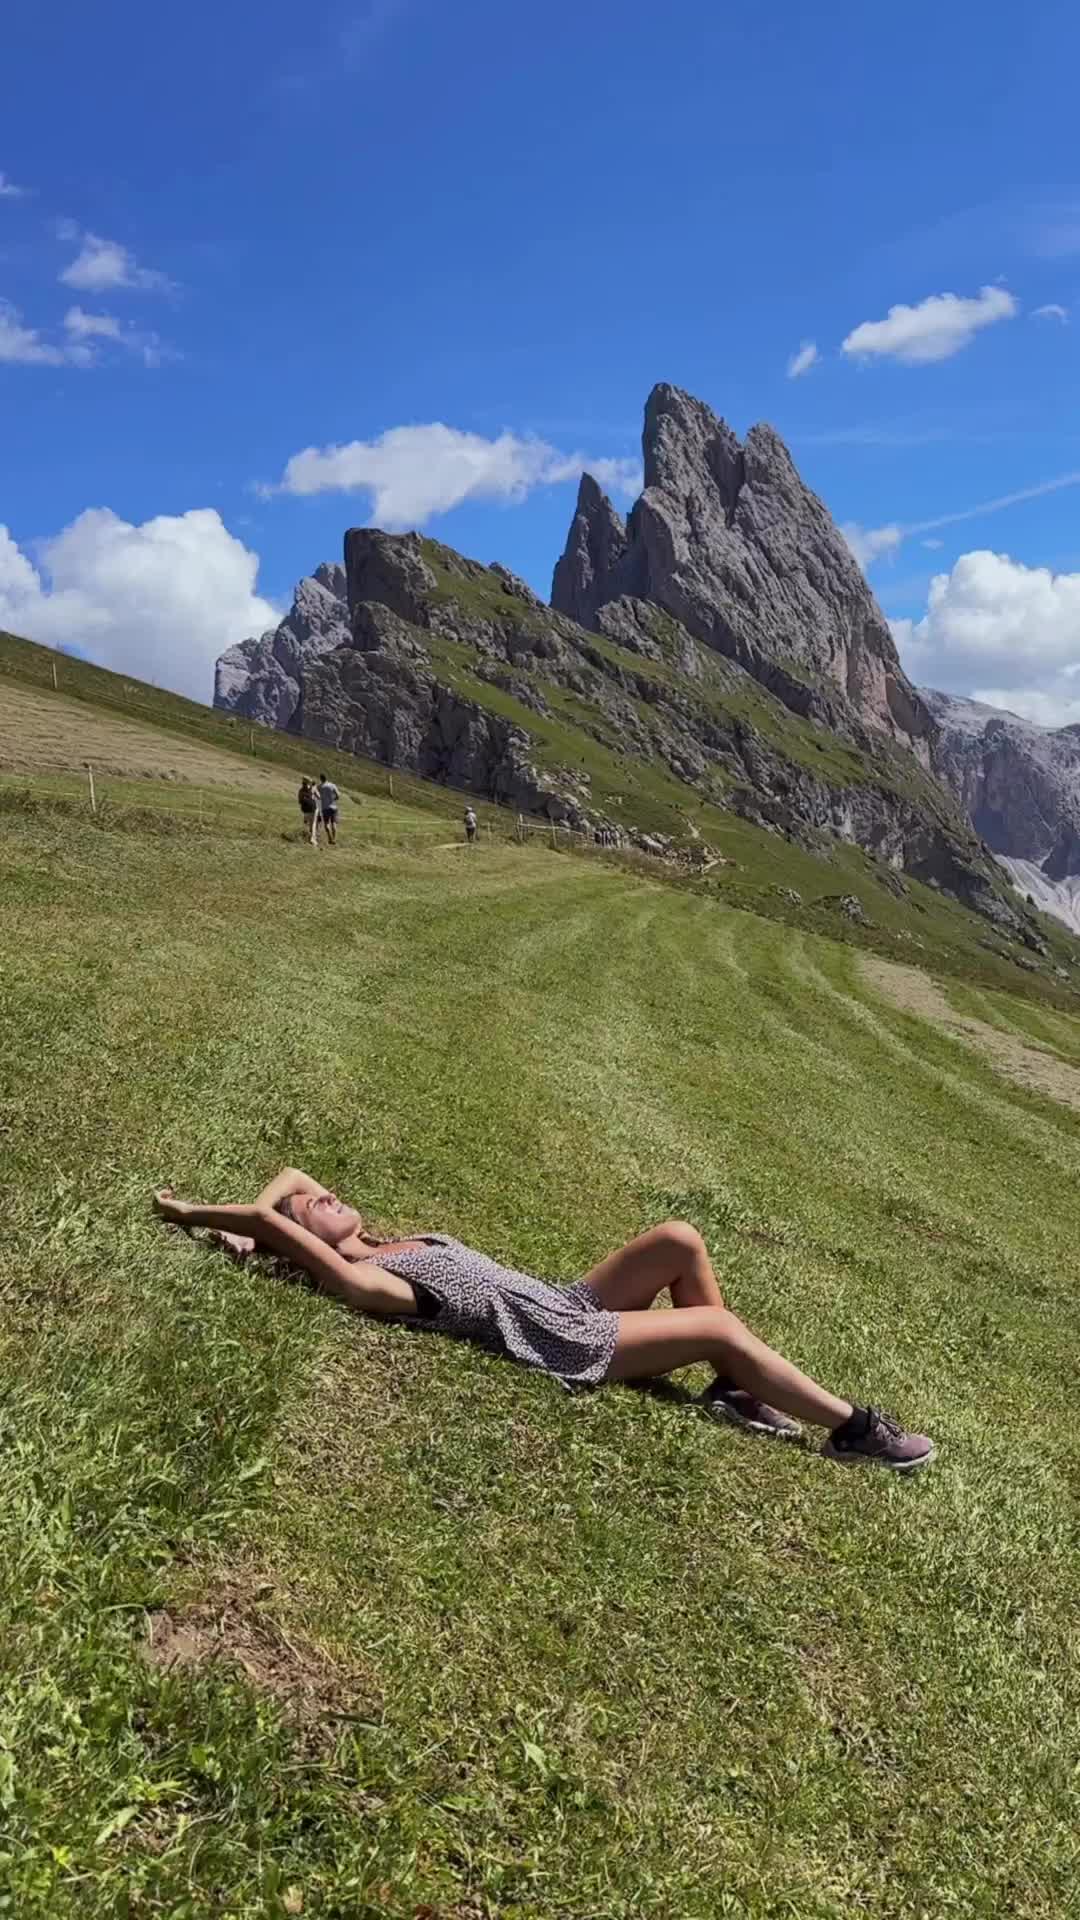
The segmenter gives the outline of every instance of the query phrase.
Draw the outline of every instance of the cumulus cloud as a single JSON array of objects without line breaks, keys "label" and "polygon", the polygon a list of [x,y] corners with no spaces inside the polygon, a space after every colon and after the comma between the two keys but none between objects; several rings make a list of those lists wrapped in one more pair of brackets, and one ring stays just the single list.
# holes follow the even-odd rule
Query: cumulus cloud
[{"label": "cumulus cloud", "polygon": [[884,320],[862,322],[842,342],[842,352],[853,359],[891,358],[908,365],[925,364],[945,360],[970,345],[978,331],[1018,313],[1018,305],[1012,294],[1000,286],[984,286],[977,297],[963,298],[951,293],[932,295],[916,306],[899,304],[890,308]]},{"label": "cumulus cloud", "polygon": [[819,349],[814,341],[804,341],[799,348],[788,360],[786,370],[788,378],[794,379],[804,376],[820,359]]},{"label": "cumulus cloud", "polygon": [[882,555],[894,553],[900,545],[904,536],[904,530],[895,523],[872,529],[867,529],[854,522],[846,522],[840,528],[842,536],[859,564],[864,570]]},{"label": "cumulus cloud", "polygon": [[87,510],[60,533],[40,544],[33,561],[0,525],[0,626],[53,647],[71,647],[98,664],[161,684],[206,703],[212,698],[214,661],[225,648],[276,623],[281,613],[256,592],[258,558],[227,530],[215,509],[196,509],[178,516],[159,516],[136,526],[101,508]]},{"label": "cumulus cloud", "polygon": [[1044,319],[1055,319],[1062,323],[1066,323],[1068,319],[1068,311],[1061,303],[1051,302],[1034,309],[1032,317]]},{"label": "cumulus cloud", "polygon": [[586,467],[602,485],[625,494],[634,494],[641,486],[641,468],[636,461],[564,453],[540,439],[520,437],[508,431],[493,439],[438,423],[390,428],[376,439],[302,450],[288,460],[280,484],[260,490],[298,495],[363,491],[370,494],[373,520],[389,528],[418,525],[465,502],[479,500],[519,503],[535,488],[577,478]]},{"label": "cumulus cloud", "polygon": [[[81,235],[80,249],[76,257],[59,275],[61,283],[82,292],[99,292],[111,289],[164,293],[175,291],[174,283],[162,272],[140,266],[128,249],[119,243],[87,232]],[[80,238],[78,231],[65,221],[60,228],[61,237],[71,240]]]},{"label": "cumulus cloud", "polygon": [[1003,706],[1041,724],[1060,725],[1080,715],[1080,573],[1054,573],[1046,568],[1030,567],[1004,554],[981,549],[961,555],[950,572],[936,575],[930,585],[926,612],[920,620],[897,621],[892,628],[906,668],[917,681]]},{"label": "cumulus cloud", "polygon": [[28,197],[31,190],[16,184],[4,173],[0,171],[0,198],[21,198]]}]

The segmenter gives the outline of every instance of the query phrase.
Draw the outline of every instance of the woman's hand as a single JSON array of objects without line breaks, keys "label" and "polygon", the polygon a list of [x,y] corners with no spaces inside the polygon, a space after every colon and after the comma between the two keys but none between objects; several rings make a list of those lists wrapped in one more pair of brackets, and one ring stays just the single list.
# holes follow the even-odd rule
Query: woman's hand
[{"label": "woman's hand", "polygon": [[168,1223],[183,1227],[187,1226],[192,1209],[189,1203],[177,1199],[170,1186],[156,1191],[153,1197],[153,1209]]},{"label": "woman's hand", "polygon": [[253,1236],[234,1233],[228,1230],[211,1230],[210,1238],[228,1257],[238,1264],[243,1264],[256,1250],[256,1242]]}]

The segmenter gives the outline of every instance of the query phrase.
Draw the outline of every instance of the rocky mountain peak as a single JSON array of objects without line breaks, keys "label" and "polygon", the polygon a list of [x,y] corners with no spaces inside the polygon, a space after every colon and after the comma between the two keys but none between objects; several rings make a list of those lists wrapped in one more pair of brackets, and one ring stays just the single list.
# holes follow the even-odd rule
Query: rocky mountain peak
[{"label": "rocky mountain peak", "polygon": [[350,632],[345,568],[336,562],[324,562],[298,583],[290,610],[278,626],[229,648],[216,662],[214,706],[236,712],[263,724],[283,729],[290,727],[300,706],[303,666],[308,660],[349,642]]},{"label": "rocky mountain peak", "polygon": [[1040,906],[1080,931],[1076,882],[1080,872],[1080,735],[1074,724],[1051,730],[1016,715],[957,695],[924,688],[921,692],[937,723],[933,754],[933,770],[954,795],[980,835],[1003,862],[1022,891],[1033,895]]},{"label": "rocky mountain peak", "polygon": [[553,580],[552,605],[582,626],[592,626],[602,601],[598,596],[613,576],[627,552],[626,524],[590,473],[581,476],[575,512],[564,553],[556,564]]},{"label": "rocky mountain peak", "polygon": [[706,404],[673,385],[659,384],[646,403],[643,440],[645,486],[625,527],[594,481],[583,482],[565,551],[554,571],[551,605],[595,630],[603,607],[626,596],[650,602],[675,618],[697,640],[736,661],[792,709],[858,741],[883,732],[928,764],[932,719],[900,667],[891,633],[851,552],[824,505],[803,482],[784,442],[768,424],[752,427],[744,442]]}]

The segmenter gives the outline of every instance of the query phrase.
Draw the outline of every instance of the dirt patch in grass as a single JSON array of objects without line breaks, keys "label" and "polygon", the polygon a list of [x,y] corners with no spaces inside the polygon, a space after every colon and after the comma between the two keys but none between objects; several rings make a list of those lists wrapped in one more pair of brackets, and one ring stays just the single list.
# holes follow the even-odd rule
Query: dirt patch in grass
[{"label": "dirt patch in grass", "polygon": [[938,984],[921,970],[870,956],[860,956],[858,964],[862,977],[896,1007],[942,1026],[982,1053],[1005,1076],[1030,1091],[1040,1092],[1080,1112],[1080,1071],[1049,1051],[1044,1051],[994,1027],[975,1017],[957,1013]]},{"label": "dirt patch in grass", "polygon": [[289,1722],[315,1742],[333,1738],[341,1722],[374,1712],[373,1692],[356,1674],[346,1673],[311,1645],[294,1637],[263,1613],[259,1599],[266,1589],[252,1589],[232,1580],[220,1582],[199,1603],[176,1609],[159,1609],[150,1614],[143,1652],[148,1665],[160,1670],[199,1667],[218,1660],[242,1672],[254,1686],[276,1698]]},{"label": "dirt patch in grass", "polygon": [[[138,720],[95,709],[84,702],[6,682],[0,708],[0,770],[7,774],[81,771],[88,760],[98,773],[116,778],[151,778],[289,794],[295,783],[288,770],[246,763],[240,755],[188,740]],[[298,767],[306,759],[298,749]]]}]

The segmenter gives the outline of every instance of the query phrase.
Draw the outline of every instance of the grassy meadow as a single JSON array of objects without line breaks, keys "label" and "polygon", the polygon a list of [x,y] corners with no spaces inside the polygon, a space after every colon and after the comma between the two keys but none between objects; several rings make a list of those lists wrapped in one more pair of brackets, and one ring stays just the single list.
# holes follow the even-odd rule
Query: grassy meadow
[{"label": "grassy meadow", "polygon": [[[717,1920],[899,1920],[1080,1914],[1076,1349],[1080,1118],[1065,1106],[1008,1082],[965,1041],[879,997],[852,946],[605,864],[493,841],[467,853],[433,836],[433,809],[386,805],[374,830],[317,853],[292,836],[291,793],[215,785],[212,816],[170,817],[147,771],[98,819],[51,802],[45,771],[27,801],[14,775],[0,792],[0,1468],[0,1912],[24,1920],[283,1920]],[[569,1278],[648,1223],[674,1213],[701,1226],[732,1305],[838,1391],[878,1401],[937,1437],[939,1463],[910,1484],[744,1438],[703,1421],[689,1397],[705,1377],[581,1396],[456,1344],[352,1316],[261,1263],[244,1272],[150,1216],[150,1190],[169,1180],[188,1198],[247,1199],[283,1162],[307,1166],[390,1228],[441,1228],[543,1275]],[[945,984],[954,1004],[1068,1061],[1080,1061],[1080,1019],[987,977]]]}]

